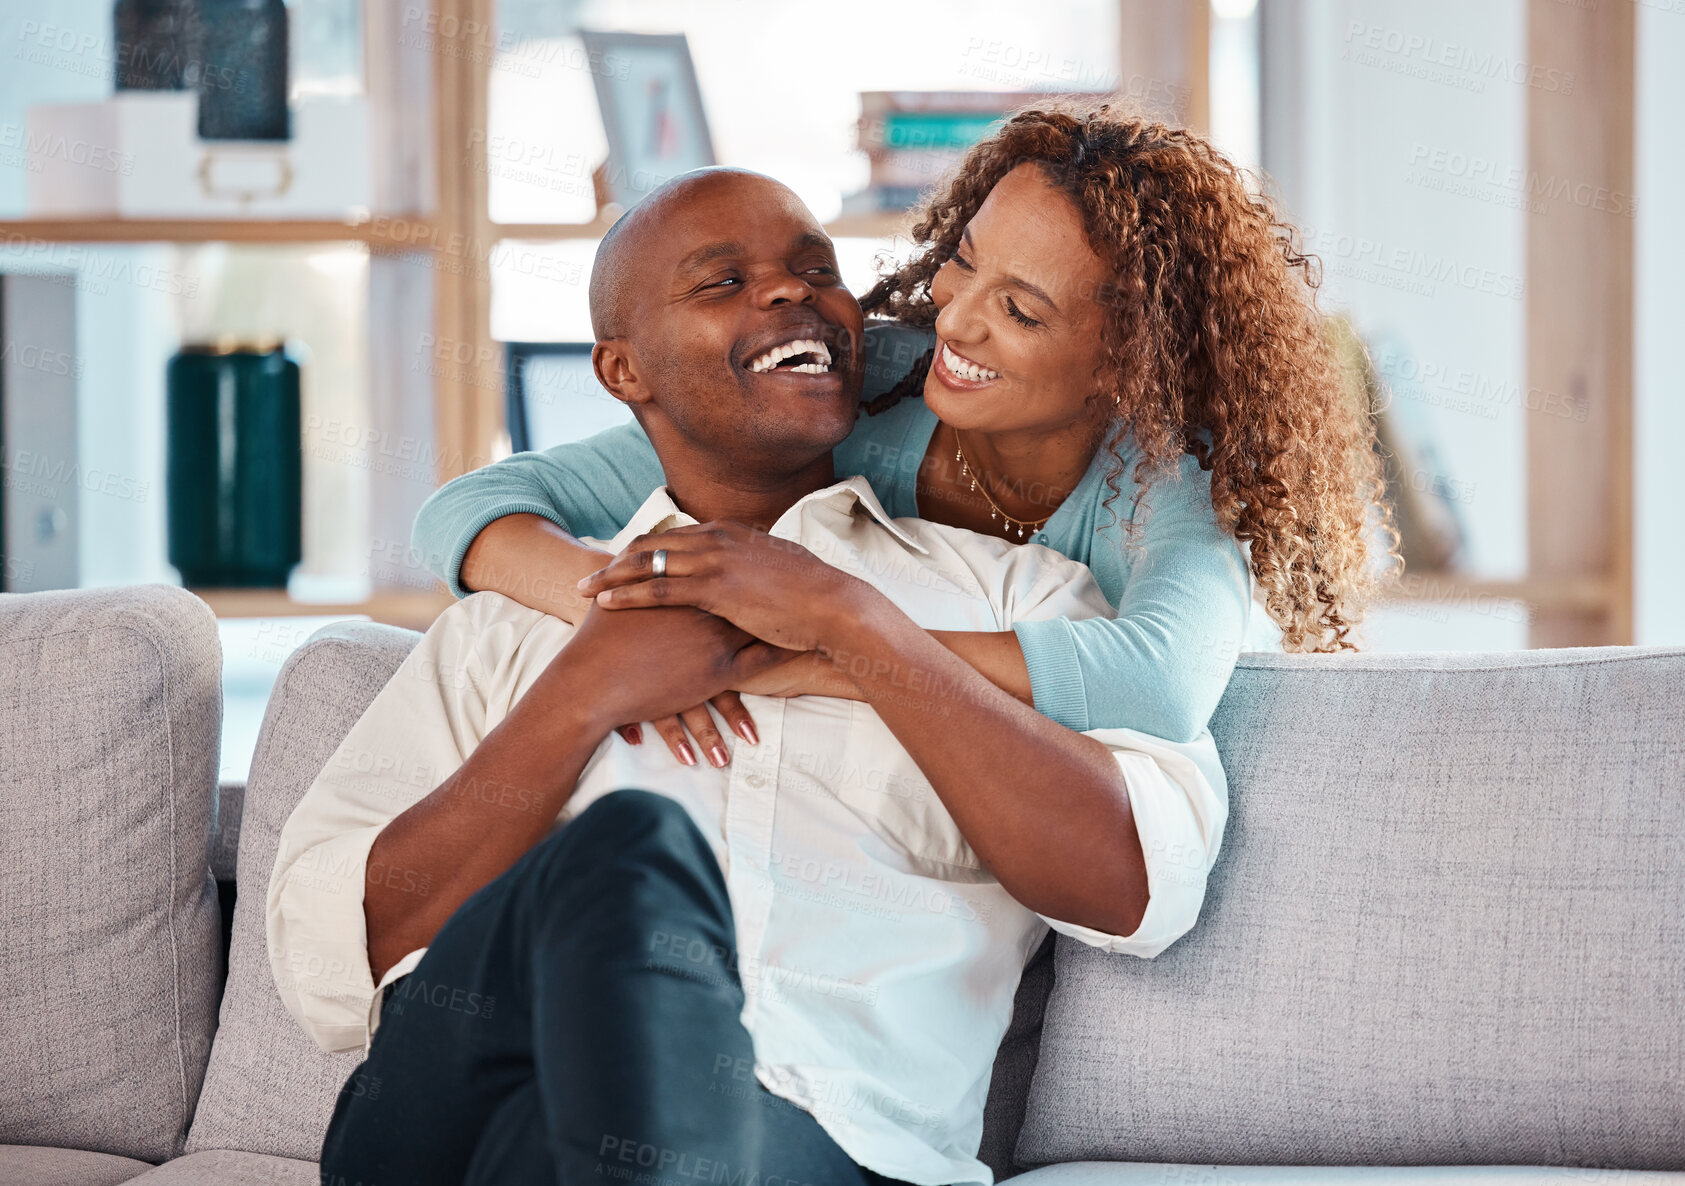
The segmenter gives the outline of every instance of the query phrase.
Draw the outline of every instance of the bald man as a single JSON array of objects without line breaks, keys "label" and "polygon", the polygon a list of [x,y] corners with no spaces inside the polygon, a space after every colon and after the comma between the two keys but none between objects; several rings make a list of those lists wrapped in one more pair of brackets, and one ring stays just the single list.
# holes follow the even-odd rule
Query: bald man
[{"label": "bald man", "polygon": [[[830,451],[852,428],[860,382],[860,308],[839,282],[831,243],[791,191],[759,175],[713,169],[669,183],[620,221],[600,248],[591,286],[598,376],[643,424],[668,478],[610,546],[647,566],[659,545],[728,544],[737,563],[788,595],[842,584],[856,613],[827,626],[826,648],[850,659],[839,672],[796,639],[786,651],[692,608],[590,609],[577,629],[495,593],[477,593],[445,611],[349,734],[285,825],[267,902],[271,962],[286,1005],[323,1049],[369,1049],[340,1095],[322,1152],[323,1181],[334,1185],[615,1180],[757,1184],[988,1183],[977,1152],[990,1073],[1022,968],[1050,927],[1113,952],[1152,956],[1193,924],[1226,809],[1199,753],[1121,730],[1072,733],[999,690],[927,634],[928,629],[1009,629],[1015,620],[1109,614],[1088,570],[1050,551],[885,514],[862,478],[835,478]],[[657,745],[630,745],[611,730],[703,702],[728,687],[746,691],[765,736],[735,744],[727,763],[679,766]]]}]

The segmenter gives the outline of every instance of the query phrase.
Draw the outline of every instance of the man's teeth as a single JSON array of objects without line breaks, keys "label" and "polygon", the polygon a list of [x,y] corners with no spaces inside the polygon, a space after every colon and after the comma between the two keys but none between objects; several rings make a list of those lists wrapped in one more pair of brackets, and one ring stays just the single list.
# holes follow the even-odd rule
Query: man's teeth
[{"label": "man's teeth", "polygon": [[764,373],[773,369],[784,359],[807,353],[813,354],[818,361],[796,365],[784,369],[790,373],[819,374],[828,373],[832,362],[832,356],[827,346],[822,341],[806,339],[792,341],[771,349],[751,361],[747,368],[754,373]]},{"label": "man's teeth", "polygon": [[943,343],[942,356],[945,367],[952,373],[962,378],[974,381],[986,381],[995,379],[1000,377],[999,373],[971,362],[954,352],[947,344]]}]

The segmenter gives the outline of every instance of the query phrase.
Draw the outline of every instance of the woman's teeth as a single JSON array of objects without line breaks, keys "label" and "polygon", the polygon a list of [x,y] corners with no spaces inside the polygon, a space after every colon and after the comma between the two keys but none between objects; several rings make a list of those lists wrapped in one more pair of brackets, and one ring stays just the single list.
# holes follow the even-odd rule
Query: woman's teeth
[{"label": "woman's teeth", "polygon": [[983,367],[964,358],[952,350],[947,344],[942,344],[942,357],[944,365],[950,372],[961,378],[979,382],[992,380],[1000,377],[999,373],[988,368]]},{"label": "woman's teeth", "polygon": [[806,362],[783,368],[788,373],[819,374],[828,373],[831,367],[832,357],[827,346],[819,340],[803,339],[789,342],[771,349],[751,361],[747,368],[754,373],[765,373],[774,369],[785,359],[805,354],[813,355],[816,361]]}]

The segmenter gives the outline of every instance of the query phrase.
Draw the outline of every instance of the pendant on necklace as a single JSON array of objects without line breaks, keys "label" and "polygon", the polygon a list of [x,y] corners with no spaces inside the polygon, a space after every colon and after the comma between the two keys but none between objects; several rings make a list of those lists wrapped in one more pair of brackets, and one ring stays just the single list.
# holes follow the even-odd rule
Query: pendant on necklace
[{"label": "pendant on necklace", "polygon": [[961,480],[968,479],[971,491],[980,493],[990,507],[991,522],[1004,522],[1008,528],[1009,537],[1014,534],[1021,541],[1027,538],[1030,533],[1044,525],[1051,516],[1034,523],[1014,519],[1001,510],[985,488],[980,487],[976,473],[971,470],[959,444],[956,431],[955,438],[956,444],[955,461],[959,463]]}]

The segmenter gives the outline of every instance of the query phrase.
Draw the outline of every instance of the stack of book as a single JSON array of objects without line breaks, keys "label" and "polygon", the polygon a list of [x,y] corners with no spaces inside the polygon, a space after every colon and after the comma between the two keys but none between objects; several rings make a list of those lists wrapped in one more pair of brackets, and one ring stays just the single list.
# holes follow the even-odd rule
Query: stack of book
[{"label": "stack of book", "polygon": [[939,91],[862,91],[858,142],[870,160],[869,187],[845,200],[845,213],[899,212],[913,206],[922,194],[944,180],[959,163],[967,149],[997,129],[1011,111],[1040,102],[1075,99],[1103,100],[1109,96],[1039,92]]}]

